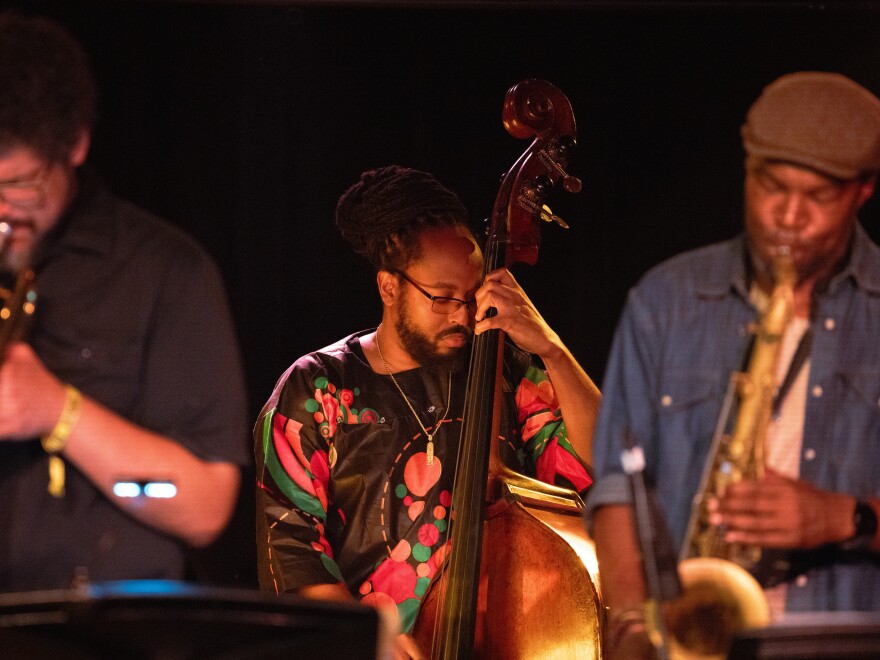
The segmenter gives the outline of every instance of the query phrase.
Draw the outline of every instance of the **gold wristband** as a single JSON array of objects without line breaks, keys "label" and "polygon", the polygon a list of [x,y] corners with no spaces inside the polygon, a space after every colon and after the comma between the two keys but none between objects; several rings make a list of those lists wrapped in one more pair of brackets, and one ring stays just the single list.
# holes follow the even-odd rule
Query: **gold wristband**
[{"label": "gold wristband", "polygon": [[69,437],[79,419],[82,397],[78,389],[68,384],[65,388],[65,401],[59,419],[50,433],[42,437],[41,443],[45,452],[51,455],[59,454],[65,447]]}]

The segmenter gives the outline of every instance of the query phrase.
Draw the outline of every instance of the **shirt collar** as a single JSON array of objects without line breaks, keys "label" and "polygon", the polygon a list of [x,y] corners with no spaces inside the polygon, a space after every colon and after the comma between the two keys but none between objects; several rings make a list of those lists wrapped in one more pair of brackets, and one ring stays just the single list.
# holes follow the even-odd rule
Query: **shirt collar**
[{"label": "shirt collar", "polygon": [[[744,298],[748,299],[748,279],[746,265],[748,256],[744,233],[726,244],[727,254],[725,259],[720,259],[709,265],[696,284],[696,291],[698,295],[711,298],[723,297],[732,289]],[[843,282],[851,278],[858,287],[875,294],[880,294],[880,271],[873,265],[880,262],[880,248],[871,241],[861,224],[856,220],[849,256],[843,269],[832,277],[827,290],[829,294],[834,294]]]},{"label": "shirt collar", "polygon": [[857,286],[873,294],[880,294],[880,270],[875,266],[880,260],[880,248],[871,241],[866,232],[859,222],[856,222],[849,256],[846,264],[842,270],[834,275],[829,282],[828,293],[833,295],[839,288],[843,282],[851,278]]},{"label": "shirt collar", "polygon": [[710,298],[720,298],[728,294],[731,288],[741,295],[744,299],[748,299],[748,286],[746,272],[746,250],[744,236],[741,235],[723,244],[724,258],[713,260],[706,264],[706,269],[696,280],[695,289],[698,296]]},{"label": "shirt collar", "polygon": [[111,199],[98,175],[89,166],[84,166],[77,171],[78,189],[72,202],[55,227],[46,236],[45,244],[41,249],[42,256],[46,257],[60,249],[71,249],[103,255],[111,251],[114,239],[113,232],[114,223],[107,221],[113,212]]}]

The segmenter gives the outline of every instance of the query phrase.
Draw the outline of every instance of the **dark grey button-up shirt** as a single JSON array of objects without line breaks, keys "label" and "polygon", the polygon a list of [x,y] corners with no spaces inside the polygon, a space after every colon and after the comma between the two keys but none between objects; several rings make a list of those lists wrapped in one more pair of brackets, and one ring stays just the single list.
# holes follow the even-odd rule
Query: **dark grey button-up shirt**
[{"label": "dark grey button-up shirt", "polygon": [[[203,249],[177,229],[108,193],[93,177],[86,175],[78,198],[36,259],[37,309],[28,340],[52,373],[132,422],[176,440],[202,459],[247,464],[249,451],[245,396],[238,350],[222,282],[214,264]],[[49,496],[47,458],[38,440],[0,444],[0,591],[67,587],[77,567],[84,567],[92,580],[139,578],[180,578],[183,574],[183,549],[177,541],[142,525],[120,511],[68,462],[65,498]],[[130,476],[121,464],[119,478]]]}]

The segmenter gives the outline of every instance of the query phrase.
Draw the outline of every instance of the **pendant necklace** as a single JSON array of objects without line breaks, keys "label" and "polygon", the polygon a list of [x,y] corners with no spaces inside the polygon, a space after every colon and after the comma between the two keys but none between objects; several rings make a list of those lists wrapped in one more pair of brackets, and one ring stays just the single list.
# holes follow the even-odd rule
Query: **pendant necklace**
[{"label": "pendant necklace", "polygon": [[450,370],[448,377],[448,396],[446,410],[436,424],[433,433],[429,433],[420,418],[418,414],[391,371],[389,366],[382,353],[378,337],[378,330],[375,334],[375,343],[380,358],[387,373],[396,387],[404,401],[408,406],[420,427],[427,438],[426,452],[427,456],[427,464],[432,466],[434,459],[434,446],[433,439],[449,412],[451,401],[452,375]]}]

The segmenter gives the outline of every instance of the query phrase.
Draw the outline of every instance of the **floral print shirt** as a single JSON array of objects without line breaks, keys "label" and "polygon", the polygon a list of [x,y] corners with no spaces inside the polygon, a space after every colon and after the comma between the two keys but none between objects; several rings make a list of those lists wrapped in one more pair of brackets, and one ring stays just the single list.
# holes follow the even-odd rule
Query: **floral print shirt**
[{"label": "floral print shirt", "polygon": [[[447,380],[420,368],[394,374],[396,379],[430,433],[437,427],[433,462],[427,460],[425,435],[391,378],[372,371],[358,340],[367,330],[299,359],[281,378],[254,428],[257,463],[258,555],[261,587],[281,593],[314,584],[342,582],[360,602],[377,606],[396,605],[403,631],[411,630],[424,594],[447,553],[452,484],[465,395],[466,373],[453,378],[450,400]],[[504,414],[499,441],[504,461],[513,468],[549,483],[583,492],[592,482],[570,444],[554,391],[545,373],[532,364],[531,357],[510,344],[506,345]],[[441,419],[449,401],[449,413]]]}]

